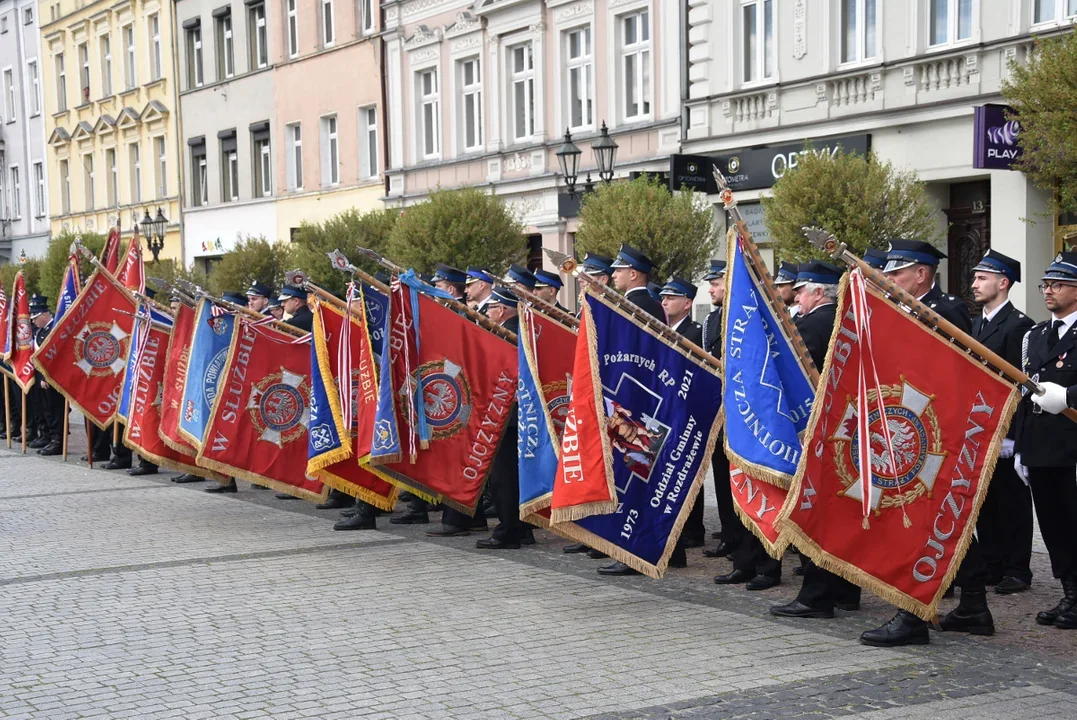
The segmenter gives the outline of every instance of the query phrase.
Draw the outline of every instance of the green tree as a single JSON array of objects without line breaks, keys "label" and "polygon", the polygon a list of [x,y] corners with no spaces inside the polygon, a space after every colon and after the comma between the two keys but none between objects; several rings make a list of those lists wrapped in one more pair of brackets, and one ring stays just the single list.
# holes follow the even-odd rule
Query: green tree
[{"label": "green tree", "polygon": [[775,183],[771,197],[763,199],[767,227],[781,260],[800,262],[820,255],[804,238],[802,227],[817,226],[830,232],[859,255],[869,246],[886,249],[889,239],[914,238],[938,244],[942,238],[934,216],[935,208],[914,173],[898,171],[890,162],[882,162],[873,154],[866,156],[848,152],[821,153],[803,152],[798,158],[796,167],[789,170]]},{"label": "green tree", "polygon": [[431,271],[439,262],[463,269],[470,265],[485,266],[497,273],[503,272],[512,262],[521,262],[527,253],[523,226],[515,215],[498,197],[477,188],[466,188],[459,190],[436,190],[425,202],[406,208],[390,234],[387,249],[387,256],[398,264],[420,271]]},{"label": "green tree", "polygon": [[[4,293],[11,301],[15,278],[20,269],[24,274],[26,289],[28,296],[41,292],[40,284],[42,264],[41,259],[29,259],[24,264],[17,263],[0,266],[0,281],[3,287]],[[55,305],[55,297],[49,296],[50,304]]]},{"label": "green tree", "polygon": [[259,236],[238,241],[232,251],[225,253],[213,269],[208,279],[209,289],[218,295],[227,291],[243,293],[251,283],[257,281],[279,290],[284,281],[286,271],[294,268],[294,262],[291,258],[292,247],[285,243],[271,243],[263,237]]},{"label": "green tree", "polygon": [[[51,239],[45,255],[40,264],[39,292],[49,298],[50,305],[54,308],[59,294],[59,290],[67,265],[71,246],[76,237],[75,233],[65,231]],[[106,235],[90,232],[80,234],[82,244],[99,257],[106,241]],[[80,258],[80,276],[85,280],[94,270],[94,265],[88,260]]]},{"label": "green tree", "polygon": [[673,193],[655,176],[643,175],[634,180],[600,185],[595,192],[584,197],[580,215],[581,223],[576,235],[577,253],[594,252],[614,257],[622,243],[635,247],[648,255],[657,266],[653,278],[656,282],[675,274],[689,279],[700,276],[719,247],[720,235],[714,225],[712,209],[701,197],[690,191]]},{"label": "green tree", "polygon": [[340,292],[345,289],[348,277],[331,266],[328,256],[329,252],[338,249],[355,265],[373,274],[381,268],[374,262],[360,255],[357,248],[362,247],[386,255],[389,236],[399,217],[399,211],[394,209],[376,210],[361,214],[356,209],[349,209],[317,224],[305,222],[299,228],[293,248],[293,261],[295,266],[305,271],[314,283],[332,292]]},{"label": "green tree", "polygon": [[1010,78],[1003,82],[1002,93],[1019,118],[1020,130],[1016,140],[1023,154],[1014,167],[1022,172],[1038,187],[1052,195],[1050,214],[1077,211],[1077,144],[1073,141],[1077,133],[1077,71],[1077,35],[1071,32],[1053,38],[1036,38],[1035,51],[1027,65],[1010,61]]}]

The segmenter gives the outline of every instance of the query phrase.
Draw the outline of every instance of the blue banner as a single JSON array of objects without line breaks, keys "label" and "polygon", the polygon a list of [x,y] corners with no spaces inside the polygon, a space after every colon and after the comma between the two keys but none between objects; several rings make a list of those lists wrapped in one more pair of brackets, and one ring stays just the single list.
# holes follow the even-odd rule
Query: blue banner
[{"label": "blue banner", "polygon": [[368,333],[371,347],[376,365],[380,366],[381,360],[382,346],[387,329],[389,313],[389,297],[369,284],[362,283],[362,288]]},{"label": "blue banner", "polygon": [[203,297],[197,308],[188,366],[186,375],[178,430],[190,442],[200,449],[205,429],[225,364],[234,329],[235,317],[231,313],[213,315],[213,303]]},{"label": "blue banner", "polygon": [[[138,345],[142,334],[143,320],[134,322],[129,340],[127,362],[121,385],[121,394],[117,409],[117,415],[125,422],[127,421],[133,386],[137,379],[136,367],[138,358]],[[139,313],[143,311],[144,306],[138,305]]]},{"label": "blue banner", "polygon": [[654,578],[663,572],[702,483],[719,428],[718,421],[722,398],[722,384],[717,370],[703,366],[598,298],[585,296],[594,322],[588,321],[592,373],[601,384],[605,429],[611,454],[606,468],[612,468],[617,494],[617,511],[607,515],[592,515],[574,523],[591,535],[578,538]]},{"label": "blue banner", "polygon": [[342,434],[346,429],[337,423],[343,419],[334,416],[328,392],[337,392],[328,352],[328,343],[323,317],[326,310],[318,305],[314,317],[310,359],[310,378],[311,382],[309,430],[308,435],[308,475],[340,460],[339,455],[347,455],[350,449],[344,449]]},{"label": "blue banner", "polygon": [[552,484],[558,468],[559,460],[550,432],[537,382],[527,357],[524,338],[522,331],[518,336],[518,351],[519,373],[517,397],[518,417],[518,437],[519,503],[522,515],[529,506],[552,492]]},{"label": "blue banner", "polygon": [[806,428],[815,394],[814,389],[798,357],[769,304],[759,282],[747,265],[739,244],[734,242],[731,246],[725,305],[724,368],[726,383],[724,399],[726,408],[725,435],[729,460],[756,478],[787,487],[796,471],[801,453],[801,443],[797,435]]},{"label": "blue banner", "polygon": [[399,431],[393,404],[394,404],[390,347],[389,345],[391,334],[388,329],[390,321],[389,312],[386,312],[385,329],[380,346],[381,350],[378,359],[379,382],[377,407],[374,425],[374,435],[372,443],[371,458],[399,458],[401,454]]},{"label": "blue banner", "polygon": [[68,263],[63,280],[60,287],[59,296],[57,300],[56,309],[52,322],[52,326],[55,327],[66,313],[68,309],[74,302],[78,294],[78,286],[76,273],[72,263]]}]

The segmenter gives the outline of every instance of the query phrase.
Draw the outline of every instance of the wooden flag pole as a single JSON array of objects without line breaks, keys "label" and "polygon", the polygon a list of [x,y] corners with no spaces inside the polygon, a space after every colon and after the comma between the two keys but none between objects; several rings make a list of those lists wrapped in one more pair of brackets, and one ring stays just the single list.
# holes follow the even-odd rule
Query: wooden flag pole
[{"label": "wooden flag pole", "polygon": [[87,443],[87,460],[89,469],[93,469],[93,424],[89,418],[85,418]]},{"label": "wooden flag pole", "polygon": [[21,435],[22,453],[26,455],[27,445],[27,428],[26,424],[27,420],[27,399],[25,390],[22,394],[21,407]]},{"label": "wooden flag pole", "polygon": [[11,426],[11,417],[9,379],[5,376],[3,377],[4,387],[5,411],[6,445],[7,449],[11,449],[12,445],[11,437],[13,430]]},{"label": "wooden flag pole", "polygon": [[574,316],[560,309],[553,304],[549,303],[517,284],[512,290],[517,296],[527,301],[536,311],[557,321],[571,329],[578,329],[579,325],[579,320]]},{"label": "wooden flag pole", "polygon": [[64,462],[67,462],[68,452],[69,417],[70,409],[69,401],[65,398],[64,405],[62,445],[62,458]]}]

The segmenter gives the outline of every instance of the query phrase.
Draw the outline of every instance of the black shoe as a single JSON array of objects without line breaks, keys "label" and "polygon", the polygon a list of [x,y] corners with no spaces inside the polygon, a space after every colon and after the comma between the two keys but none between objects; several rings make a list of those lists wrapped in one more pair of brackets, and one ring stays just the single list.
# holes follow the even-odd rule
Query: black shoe
[{"label": "black shoe", "polygon": [[536,542],[532,528],[526,528],[522,534],[520,541],[521,545],[525,545],[529,546],[537,544]]},{"label": "black shoe", "polygon": [[389,523],[394,524],[410,525],[413,524],[428,524],[429,522],[428,514],[426,512],[414,513],[409,511],[402,515],[390,518]]},{"label": "black shoe", "polygon": [[575,543],[563,547],[562,552],[566,554],[576,554],[588,552],[590,548],[585,543]]},{"label": "black shoe", "polygon": [[705,544],[703,537],[687,538],[682,536],[681,540],[682,546],[686,549],[701,547]]},{"label": "black shoe", "polygon": [[129,459],[124,460],[114,458],[104,465],[104,469],[109,470],[126,470],[131,468],[131,460]]},{"label": "black shoe", "polygon": [[598,574],[608,576],[623,576],[640,575],[640,572],[621,562],[616,562],[610,565],[602,566],[597,569]]},{"label": "black shoe", "polygon": [[781,578],[758,574],[747,582],[745,588],[750,591],[759,591],[768,589],[779,585]]},{"label": "black shoe", "polygon": [[841,602],[835,601],[834,604],[835,608],[848,612],[852,612],[859,611],[860,607],[860,602]]},{"label": "black shoe", "polygon": [[293,500],[298,498],[288,493],[279,492],[274,493],[274,497],[280,500]]},{"label": "black shoe", "polygon": [[37,454],[43,456],[57,456],[62,454],[62,443],[54,441],[37,451]]},{"label": "black shoe", "polygon": [[190,473],[186,473],[172,479],[172,482],[179,484],[186,484],[198,482],[204,482],[205,478]]},{"label": "black shoe", "polygon": [[376,530],[376,521],[374,515],[370,513],[358,513],[348,518],[343,519],[335,523],[333,527],[334,531],[369,530]]},{"label": "black shoe", "polygon": [[987,606],[985,590],[970,591],[963,588],[959,605],[941,618],[939,625],[943,631],[954,632],[965,632],[970,634],[987,636],[994,635],[995,629],[992,616]]},{"label": "black shoe", "polygon": [[[101,462],[105,462],[109,460],[109,456],[104,456],[94,455],[92,459],[96,463]],[[89,458],[86,454],[80,457],[80,462],[88,462]],[[13,440],[17,440],[17,438],[13,438]]]},{"label": "black shoe", "polygon": [[598,550],[592,548],[587,551],[588,557],[592,559],[603,559],[608,558],[608,555]]},{"label": "black shoe", "polygon": [[721,585],[740,584],[748,582],[752,577],[746,572],[739,569],[735,569],[729,573],[720,575],[714,577],[714,583]]},{"label": "black shoe", "polygon": [[1046,611],[1042,611],[1037,614],[1035,619],[1038,624],[1045,625],[1054,625],[1057,618],[1061,616],[1073,612],[1077,607],[1077,579],[1071,576],[1062,580],[1064,596],[1055,608]]},{"label": "black shoe", "polygon": [[704,550],[702,554],[706,557],[710,558],[723,557],[727,557],[731,555],[734,549],[732,546],[724,542],[720,542],[716,548]]},{"label": "black shoe", "polygon": [[1005,576],[1000,582],[996,583],[995,592],[1004,595],[1021,593],[1026,591],[1030,588],[1030,584],[1018,578],[1010,576]]},{"label": "black shoe", "polygon": [[145,476],[158,474],[158,467],[154,465],[140,465],[127,471],[128,476]]},{"label": "black shoe", "polygon": [[878,647],[894,647],[910,645],[925,645],[930,643],[930,637],[927,623],[911,613],[901,610],[893,618],[883,625],[872,630],[865,631],[860,637],[861,644]]},{"label": "black shoe", "polygon": [[793,601],[785,605],[774,606],[769,609],[770,614],[781,617],[817,619],[830,619],[834,617],[834,613],[833,609],[822,609],[809,607],[794,599]]},{"label": "black shoe", "polygon": [[213,486],[204,489],[204,492],[215,494],[226,493],[237,493],[237,487],[234,479],[227,484]]},{"label": "black shoe", "polygon": [[516,543],[504,542],[492,537],[479,539],[476,543],[476,547],[480,549],[520,549],[520,544]]},{"label": "black shoe", "polygon": [[1065,629],[1077,629],[1077,609],[1059,615],[1053,623],[1056,628]]},{"label": "black shoe", "polygon": [[345,509],[341,511],[340,516],[342,518],[350,518],[356,516],[360,511],[360,507],[358,504],[351,507]]},{"label": "black shoe", "polygon": [[470,535],[470,529],[448,525],[442,525],[441,529],[426,531],[425,534],[430,537],[464,537]]},{"label": "black shoe", "polygon": [[476,516],[472,518],[468,529],[474,531],[482,532],[490,529],[486,518],[477,514]]},{"label": "black shoe", "polygon": [[334,492],[330,494],[326,502],[316,504],[315,508],[319,510],[327,510],[348,508],[355,506],[355,500],[346,494]]},{"label": "black shoe", "polygon": [[48,445],[50,441],[47,437],[39,436],[33,440],[28,443],[27,447],[31,449],[39,449],[43,448]]}]

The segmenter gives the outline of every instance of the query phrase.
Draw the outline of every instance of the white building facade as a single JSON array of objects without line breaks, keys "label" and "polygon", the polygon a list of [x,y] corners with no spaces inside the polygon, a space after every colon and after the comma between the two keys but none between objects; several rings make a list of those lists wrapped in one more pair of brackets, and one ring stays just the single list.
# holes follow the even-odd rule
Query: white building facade
[{"label": "white building facade", "polygon": [[843,148],[874,152],[900,169],[916,171],[938,208],[937,217],[950,259],[941,268],[941,283],[951,291],[969,298],[970,269],[989,247],[1022,261],[1025,279],[1011,296],[1017,306],[1037,318],[1046,316],[1036,280],[1060,246],[1056,219],[1045,214],[1048,197],[1014,170],[974,168],[975,135],[992,129],[975,126],[975,106],[1003,103],[1000,91],[1011,61],[1025,62],[1033,50],[1033,36],[1066,32],[1077,13],[1077,2],[1063,0],[683,0],[688,7],[686,128],[682,152],[698,163],[713,161],[732,179],[738,201],[762,239],[766,238],[765,219],[757,202],[809,141],[815,149]]}]

